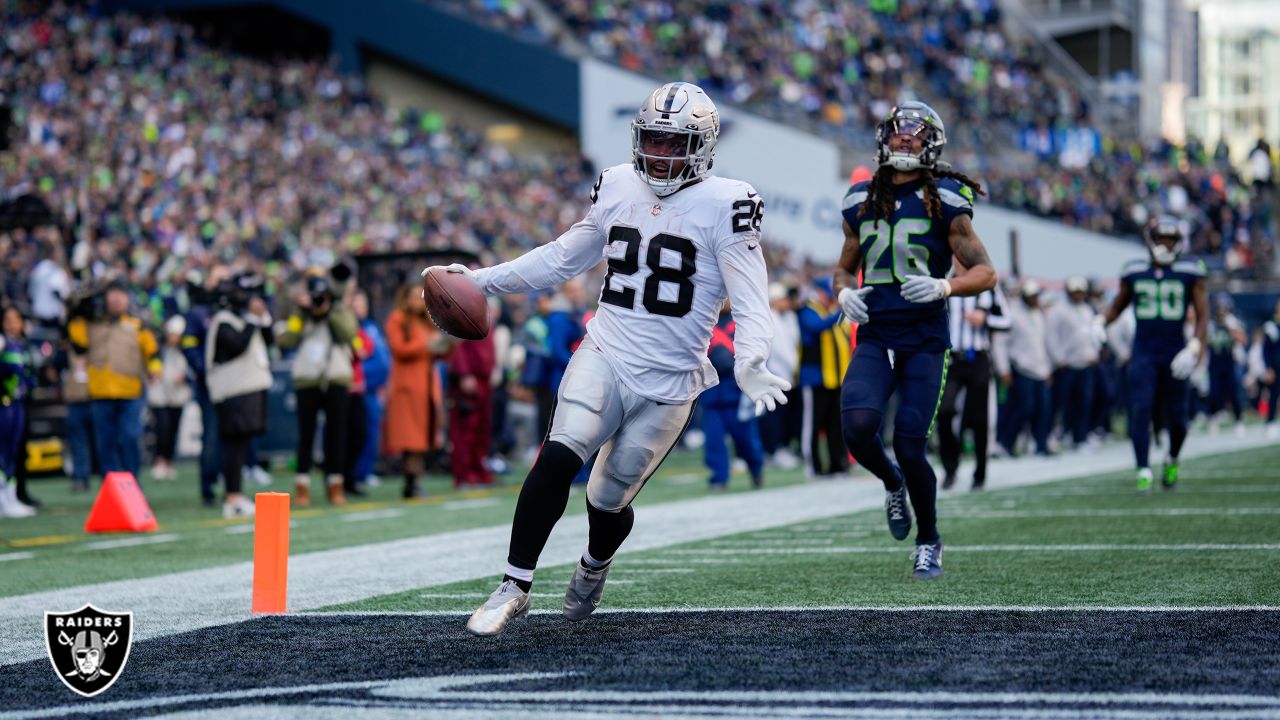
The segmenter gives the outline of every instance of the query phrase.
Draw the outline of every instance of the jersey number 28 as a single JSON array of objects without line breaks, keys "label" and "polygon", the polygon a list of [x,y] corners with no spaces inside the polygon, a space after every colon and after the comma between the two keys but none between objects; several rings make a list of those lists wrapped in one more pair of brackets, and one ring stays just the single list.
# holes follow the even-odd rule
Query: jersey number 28
[{"label": "jersey number 28", "polygon": [[[694,286],[691,279],[696,269],[696,248],[691,239],[661,232],[650,239],[646,255],[646,264],[652,272],[644,283],[643,304],[648,313],[671,317],[684,317],[692,307]],[[617,224],[611,228],[608,238],[610,246],[616,242],[626,243],[622,258],[608,258],[608,272],[604,280],[600,301],[632,310],[635,302],[635,288],[613,289],[614,275],[631,275],[639,271],[639,256],[642,238],[638,229]],[[679,290],[675,301],[659,299],[659,289],[662,282],[674,283]],[[663,249],[679,254],[680,266],[676,268],[661,265]]]}]

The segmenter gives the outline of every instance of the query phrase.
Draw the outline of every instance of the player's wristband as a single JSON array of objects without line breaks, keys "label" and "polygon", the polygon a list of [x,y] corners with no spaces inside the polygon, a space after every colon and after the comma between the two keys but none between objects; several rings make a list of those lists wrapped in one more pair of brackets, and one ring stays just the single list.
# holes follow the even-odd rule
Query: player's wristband
[{"label": "player's wristband", "polygon": [[947,298],[951,296],[952,292],[952,287],[948,280],[944,279],[942,281],[944,292],[943,299]]}]

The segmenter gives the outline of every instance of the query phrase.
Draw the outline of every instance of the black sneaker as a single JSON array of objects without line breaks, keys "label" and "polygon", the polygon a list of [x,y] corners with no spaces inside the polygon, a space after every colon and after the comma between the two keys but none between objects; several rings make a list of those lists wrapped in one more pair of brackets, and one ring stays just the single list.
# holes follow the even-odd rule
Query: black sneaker
[{"label": "black sneaker", "polygon": [[917,545],[913,558],[913,577],[917,579],[931,579],[939,577],[942,573],[941,560],[943,548],[941,541],[931,544],[923,544]]},{"label": "black sneaker", "polygon": [[889,528],[892,536],[897,540],[903,540],[909,535],[912,525],[912,518],[909,506],[905,482],[899,474],[901,485],[897,491],[893,492],[886,491],[884,504]]}]

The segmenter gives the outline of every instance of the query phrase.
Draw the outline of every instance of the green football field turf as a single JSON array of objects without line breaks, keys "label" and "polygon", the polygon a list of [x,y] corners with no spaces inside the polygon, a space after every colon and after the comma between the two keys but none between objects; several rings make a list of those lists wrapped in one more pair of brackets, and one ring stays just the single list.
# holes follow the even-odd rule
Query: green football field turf
[{"label": "green football field turf", "polygon": [[[0,597],[106,581],[143,577],[249,561],[252,556],[252,520],[223,520],[220,509],[200,506],[196,468],[182,463],[176,481],[143,480],[144,492],[160,526],[154,534],[85,533],[83,527],[96,493],[71,493],[68,481],[58,477],[33,481],[30,492],[44,503],[36,518],[0,521]],[[510,522],[526,467],[516,466],[493,489],[454,490],[448,476],[428,476],[425,483],[429,497],[407,502],[400,499],[401,479],[391,478],[343,508],[330,507],[324,498],[322,481],[312,479],[313,507],[291,510],[290,553],[294,554],[373,543]],[[646,487],[636,506],[704,496],[707,473],[701,463],[701,453],[674,453]],[[246,493],[291,490],[293,475],[278,471],[271,487],[246,484]],[[800,471],[769,471],[768,485],[774,487],[802,482]],[[581,491],[575,490],[566,513],[585,513]],[[749,491],[747,477],[737,473],[731,483],[731,492]],[[98,543],[139,543],[99,549]]]},{"label": "green football field turf", "polygon": [[[957,492],[943,495],[939,505],[944,544],[944,577],[925,583],[910,578],[911,541],[897,543],[888,535],[882,511],[869,511],[619,557],[608,579],[603,608],[881,606],[1173,606],[1280,605],[1280,571],[1274,561],[1280,543],[1280,447],[1187,461],[1179,489],[1137,495],[1129,471],[984,493]],[[415,590],[329,608],[333,610],[470,611],[494,588],[497,577]],[[533,609],[558,610],[572,565],[538,569]]]}]

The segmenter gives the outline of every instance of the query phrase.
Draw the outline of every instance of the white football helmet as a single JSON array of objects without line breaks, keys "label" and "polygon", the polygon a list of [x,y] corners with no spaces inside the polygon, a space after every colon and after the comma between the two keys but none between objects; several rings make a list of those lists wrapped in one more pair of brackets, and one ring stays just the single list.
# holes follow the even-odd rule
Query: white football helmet
[{"label": "white football helmet", "polygon": [[[661,86],[647,97],[632,124],[633,163],[637,173],[659,198],[669,196],[685,185],[705,176],[711,168],[720,126],[718,111],[708,95],[699,86],[685,82],[672,82]],[[655,152],[656,147],[662,147],[665,152]]]}]

